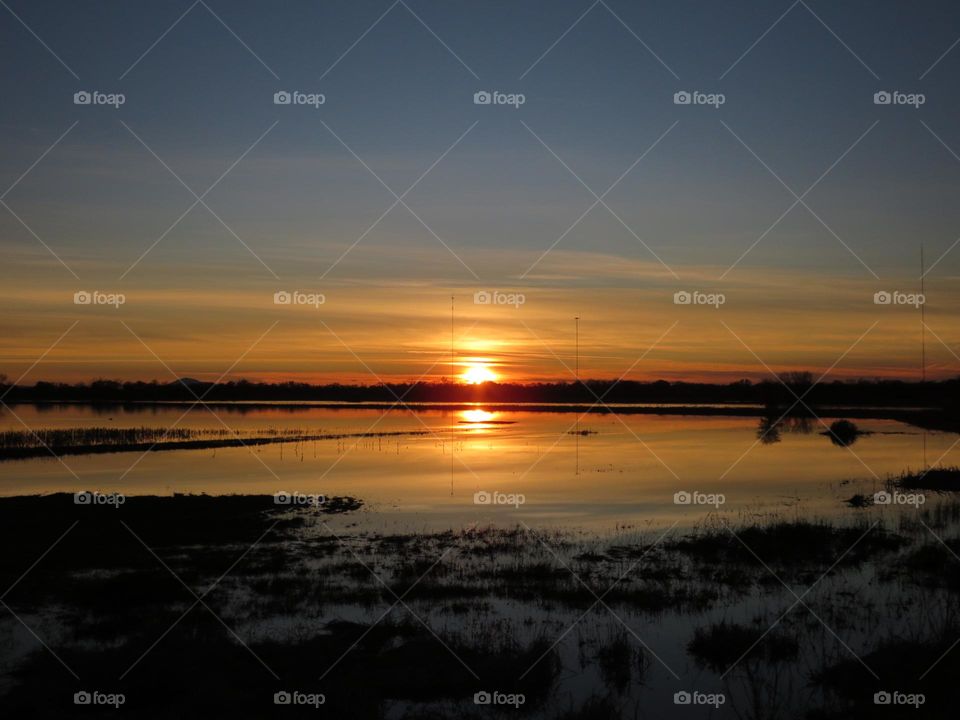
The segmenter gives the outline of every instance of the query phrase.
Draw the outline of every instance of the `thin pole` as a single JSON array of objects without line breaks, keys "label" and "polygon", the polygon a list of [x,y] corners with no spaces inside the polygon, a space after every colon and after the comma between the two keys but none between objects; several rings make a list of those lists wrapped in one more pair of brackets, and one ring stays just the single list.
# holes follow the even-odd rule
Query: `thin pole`
[{"label": "thin pole", "polygon": [[[575,316],[575,375],[578,385],[580,380],[579,375],[579,316]],[[577,410],[577,416],[575,432],[575,476],[579,476],[579,449],[580,435],[579,422],[580,414]]]},{"label": "thin pole", "polygon": [[[921,294],[923,302],[921,305],[921,379],[924,384],[926,379],[925,344],[925,333],[926,329],[925,320],[925,274],[924,251],[923,242],[921,241],[920,253],[921,271],[920,283],[921,287]],[[926,428],[923,429],[923,464],[925,471],[927,468],[927,437]]]},{"label": "thin pole", "polygon": [[[455,382],[455,364],[454,341],[454,302],[455,296],[451,295],[450,335],[450,360],[451,382]],[[455,438],[451,432],[450,451],[450,495],[454,496],[454,446]]]},{"label": "thin pole", "polygon": [[579,323],[580,317],[576,315],[575,320],[575,338],[576,336],[575,345],[576,350],[575,355],[576,358],[575,363],[575,376],[577,381],[579,382]]},{"label": "thin pole", "polygon": [[920,254],[921,268],[921,294],[924,301],[921,305],[921,344],[922,348],[921,367],[921,371],[922,381],[925,382],[926,378],[925,349],[925,297],[924,293],[925,283],[925,276],[924,253],[923,243],[921,242]]}]

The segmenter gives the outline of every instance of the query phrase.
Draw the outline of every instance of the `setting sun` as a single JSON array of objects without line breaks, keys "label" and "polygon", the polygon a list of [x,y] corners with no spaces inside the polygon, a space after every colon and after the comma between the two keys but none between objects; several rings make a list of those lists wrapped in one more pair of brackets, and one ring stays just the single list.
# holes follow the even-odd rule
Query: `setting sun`
[{"label": "setting sun", "polygon": [[495,381],[497,378],[496,374],[489,369],[486,365],[478,364],[468,365],[461,377],[468,384],[478,384]]}]

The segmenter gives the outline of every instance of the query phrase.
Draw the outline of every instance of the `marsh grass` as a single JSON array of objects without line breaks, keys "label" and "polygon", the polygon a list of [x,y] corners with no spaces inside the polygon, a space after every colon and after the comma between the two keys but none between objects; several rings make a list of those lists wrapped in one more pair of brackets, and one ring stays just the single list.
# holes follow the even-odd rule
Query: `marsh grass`
[{"label": "marsh grass", "polygon": [[760,624],[749,626],[723,621],[704,628],[697,628],[692,639],[688,645],[688,651],[701,664],[716,672],[724,672],[739,661],[759,658],[765,663],[778,663],[795,660],[799,652],[799,643],[797,639],[782,631],[770,631],[766,625]]},{"label": "marsh grass", "polygon": [[960,492],[960,467],[951,466],[929,468],[924,471],[906,471],[892,482],[899,488],[910,490],[927,490],[937,492]]},{"label": "marsh grass", "polygon": [[[871,651],[860,658],[845,657],[813,673],[811,680],[842,700],[842,710],[818,712],[812,718],[874,718],[878,716],[940,718],[955,717],[956,703],[956,679],[960,673],[960,655],[948,651],[959,633],[956,625],[948,624],[934,629],[926,639],[893,637],[883,640]],[[918,709],[908,705],[901,708],[883,708],[890,711],[880,715],[873,700],[874,692],[895,690],[904,693],[924,693],[925,703]]]},{"label": "marsh grass", "polygon": [[301,443],[326,440],[340,440],[354,438],[379,438],[403,436],[423,436],[431,433],[427,430],[368,432],[358,433],[328,433],[309,428],[262,427],[241,432],[225,428],[171,428],[149,427],[117,428],[109,427],[76,427],[78,428],[24,430],[0,432],[0,461],[42,457],[122,452],[203,449],[265,445],[279,443]]},{"label": "marsh grass", "polygon": [[765,524],[734,527],[706,527],[691,535],[670,544],[670,548],[678,550],[698,562],[711,564],[738,563],[756,564],[760,562],[782,566],[800,566],[833,562],[842,556],[841,563],[845,565],[857,564],[877,555],[896,551],[908,543],[907,539],[887,530],[881,525],[874,527],[863,521],[849,527],[835,525],[824,520],[819,521],[809,520],[781,521]]},{"label": "marsh grass", "polygon": [[[677,686],[636,636],[661,653],[674,647],[691,660],[689,669],[667,656],[688,682],[710,683],[749,649],[794,600],[763,564],[811,584],[851,547],[856,546],[805,601],[848,644],[889,672],[893,684],[908,666],[892,667],[899,646],[910,663],[956,639],[944,629],[935,642],[926,640],[955,615],[956,583],[936,582],[950,556],[945,547],[919,541],[925,527],[894,531],[857,522],[842,527],[819,521],[770,521],[726,527],[707,523],[683,537],[653,545],[658,533],[633,531],[602,535],[570,531],[487,526],[443,531],[382,534],[349,527],[360,500],[340,498],[333,514],[274,504],[272,496],[129,498],[121,509],[74,505],[70,495],[0,499],[0,542],[16,551],[0,555],[0,585],[15,586],[5,600],[86,682],[128,693],[134,716],[162,718],[189,715],[216,717],[273,716],[272,693],[284,686],[328,695],[324,716],[341,718],[634,717],[647,699],[663,696],[668,704]],[[862,717],[860,693],[871,688],[845,650],[812,614],[799,607],[752,648],[727,678],[741,717],[790,718],[779,709],[804,707],[810,717],[835,718],[849,705]],[[1,698],[13,717],[69,716],[76,709],[62,704],[76,689],[70,675],[36,641],[22,658],[0,650],[0,667],[11,667],[12,689]],[[527,694],[527,706],[501,714],[473,705],[472,694],[482,688]],[[283,679],[281,686],[237,640],[237,636]],[[143,663],[118,684],[117,678],[154,642]],[[203,603],[184,615],[196,599],[177,577],[197,593],[210,589]],[[0,621],[3,636],[16,632],[17,622],[11,616]],[[66,539],[44,555],[54,538],[78,520]],[[610,606],[584,615],[597,596]],[[479,684],[450,651],[481,675]],[[849,574],[870,581],[850,589]],[[900,623],[915,626],[907,644]],[[40,556],[44,559],[18,582],[25,569]],[[658,627],[681,628],[658,638]],[[323,528],[336,523],[336,537]]]}]

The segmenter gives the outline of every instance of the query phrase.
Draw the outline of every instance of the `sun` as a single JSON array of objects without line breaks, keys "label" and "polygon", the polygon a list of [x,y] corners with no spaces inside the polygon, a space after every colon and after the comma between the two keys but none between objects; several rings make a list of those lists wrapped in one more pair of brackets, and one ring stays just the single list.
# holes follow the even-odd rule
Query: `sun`
[{"label": "sun", "polygon": [[486,365],[480,364],[472,364],[467,366],[461,377],[466,384],[479,384],[496,381],[497,375],[489,369]]}]

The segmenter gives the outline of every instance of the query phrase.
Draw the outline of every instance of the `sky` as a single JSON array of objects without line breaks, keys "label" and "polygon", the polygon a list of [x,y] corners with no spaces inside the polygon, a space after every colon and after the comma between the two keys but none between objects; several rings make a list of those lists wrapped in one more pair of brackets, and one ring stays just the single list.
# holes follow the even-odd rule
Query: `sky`
[{"label": "sky", "polygon": [[[730,381],[807,368],[826,378],[920,377],[923,335],[928,377],[954,377],[960,366],[957,317],[960,223],[959,8],[955,2],[848,1],[466,2],[407,0],[278,3],[214,0],[150,3],[0,2],[0,252],[0,372],[20,381],[203,378],[363,382],[458,376],[479,364],[505,381],[572,380],[578,323],[580,377]],[[307,104],[275,104],[277,92],[297,93]],[[75,104],[77,92],[95,93],[108,104]],[[922,317],[919,304],[921,244],[926,268]],[[477,92],[497,93],[503,103],[476,104]],[[877,92],[891,93],[893,103],[876,104]],[[684,91],[697,100],[677,104]]]}]

